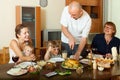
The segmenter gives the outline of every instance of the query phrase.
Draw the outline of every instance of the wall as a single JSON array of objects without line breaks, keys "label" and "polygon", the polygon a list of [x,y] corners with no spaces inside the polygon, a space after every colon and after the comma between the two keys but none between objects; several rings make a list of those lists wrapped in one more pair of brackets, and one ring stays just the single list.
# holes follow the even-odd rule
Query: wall
[{"label": "wall", "polygon": [[105,20],[103,21],[113,21],[116,25],[117,31],[116,36],[120,38],[120,9],[119,11],[120,7],[120,4],[119,6],[120,0],[104,0],[105,2],[104,6],[105,5],[104,9],[105,7],[104,15],[105,13]]},{"label": "wall", "polygon": [[48,0],[48,4],[50,5],[46,6],[48,7],[42,8],[42,12],[43,16],[41,16],[42,18],[42,26],[45,30],[46,28],[49,29],[61,29],[60,20],[61,14],[63,9],[65,5],[65,0],[55,0],[51,1],[53,0]]},{"label": "wall", "polygon": [[[39,0],[1,0],[0,5],[1,5],[0,10],[0,49],[4,46],[8,46],[11,39],[14,38],[14,34],[15,22],[15,7],[16,5],[31,6],[35,6],[39,5]],[[59,23],[62,10],[65,5],[63,4],[65,4],[65,0],[48,0],[48,6],[44,8],[42,8],[41,16],[42,18],[42,28],[53,29],[60,29],[61,27],[60,28],[60,23]],[[120,38],[120,24],[119,20],[120,22],[120,16],[119,18],[120,11],[117,9],[120,9],[120,4],[119,6],[120,0],[103,0],[104,2],[104,15],[103,20],[104,18],[104,24],[107,21],[111,21],[115,22],[115,23],[117,27],[117,32],[116,36]]]},{"label": "wall", "polygon": [[[9,43],[11,39],[15,37],[14,35],[15,33],[14,34],[14,29],[16,24],[15,19],[15,7],[16,5],[31,6],[39,6],[39,0],[1,0],[0,5],[1,5],[0,10],[0,49],[4,46],[9,46]],[[65,0],[48,0],[48,6],[44,8],[42,8],[41,17],[42,15],[42,27],[46,27],[47,25],[47,28],[60,28],[59,20],[61,15],[61,12],[64,6]]]}]

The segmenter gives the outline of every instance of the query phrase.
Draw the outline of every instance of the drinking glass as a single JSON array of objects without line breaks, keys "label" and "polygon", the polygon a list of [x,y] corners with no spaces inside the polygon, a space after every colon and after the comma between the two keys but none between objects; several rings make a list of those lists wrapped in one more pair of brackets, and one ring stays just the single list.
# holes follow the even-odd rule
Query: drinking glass
[{"label": "drinking glass", "polygon": [[87,54],[90,53],[90,49],[86,49],[85,51]]},{"label": "drinking glass", "polygon": [[97,53],[97,48],[92,48],[92,53],[95,53],[93,54]]},{"label": "drinking glass", "polygon": [[82,54],[82,57],[85,58],[86,58],[91,51],[89,48],[86,48],[85,50],[85,54]]},{"label": "drinking glass", "polygon": [[17,62],[19,59],[19,57],[17,56],[12,56],[12,59],[15,63],[15,67],[17,63]]},{"label": "drinking glass", "polygon": [[67,59],[67,51],[65,50],[63,51],[62,52],[62,58]]}]

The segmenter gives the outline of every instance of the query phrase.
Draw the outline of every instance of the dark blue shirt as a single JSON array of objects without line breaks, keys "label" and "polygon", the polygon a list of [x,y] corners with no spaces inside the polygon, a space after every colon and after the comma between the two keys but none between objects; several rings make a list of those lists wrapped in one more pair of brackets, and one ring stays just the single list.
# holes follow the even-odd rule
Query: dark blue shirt
[{"label": "dark blue shirt", "polygon": [[104,39],[104,34],[96,34],[96,35],[93,39],[92,43],[92,47],[97,49],[97,52],[103,55],[105,55],[107,53],[111,53],[111,48],[113,47],[117,47],[117,51],[119,51],[120,41],[120,39],[116,37],[113,37],[109,43],[110,44],[107,44],[105,38]]}]

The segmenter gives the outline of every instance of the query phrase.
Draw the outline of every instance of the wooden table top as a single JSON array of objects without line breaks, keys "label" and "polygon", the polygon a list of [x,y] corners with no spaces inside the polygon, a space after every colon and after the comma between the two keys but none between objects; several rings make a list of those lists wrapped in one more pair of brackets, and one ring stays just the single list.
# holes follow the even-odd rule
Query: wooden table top
[{"label": "wooden table top", "polygon": [[[94,70],[87,65],[82,65],[84,66],[83,71],[84,72],[80,75],[79,76],[76,72],[76,70],[71,70],[72,73],[69,75],[62,76],[58,75],[53,76],[48,78],[48,77],[45,76],[46,73],[51,71],[52,70],[47,70],[44,68],[41,70],[39,74],[33,74],[27,73],[23,75],[19,76],[13,76],[9,75],[6,73],[9,69],[13,67],[14,64],[8,64],[0,65],[0,80],[58,80],[56,79],[61,80],[110,80],[111,78],[112,77],[118,75],[120,75],[120,65],[119,63],[115,63],[110,69],[105,69],[104,71]],[[60,62],[55,64],[57,65],[56,69],[59,70],[65,70],[65,69],[61,67],[61,63]]]}]

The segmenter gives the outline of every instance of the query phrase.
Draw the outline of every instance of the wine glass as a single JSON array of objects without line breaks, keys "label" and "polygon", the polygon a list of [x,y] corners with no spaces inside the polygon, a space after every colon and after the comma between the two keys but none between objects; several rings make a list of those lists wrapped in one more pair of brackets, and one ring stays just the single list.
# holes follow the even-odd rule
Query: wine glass
[{"label": "wine glass", "polygon": [[17,56],[12,56],[12,59],[15,63],[15,67],[16,65],[16,64],[19,59],[19,57]]},{"label": "wine glass", "polygon": [[86,49],[85,51],[87,54],[90,53],[90,49]]},{"label": "wine glass", "polygon": [[92,53],[96,54],[97,52],[97,48],[92,48]]}]

